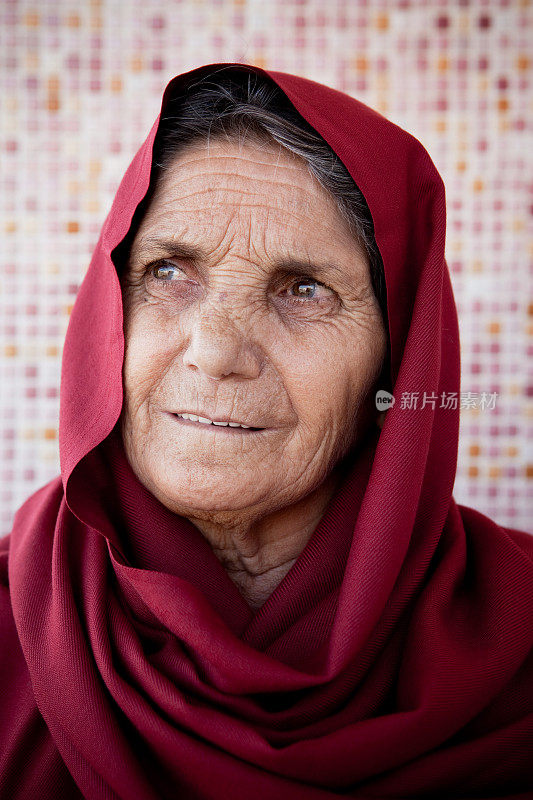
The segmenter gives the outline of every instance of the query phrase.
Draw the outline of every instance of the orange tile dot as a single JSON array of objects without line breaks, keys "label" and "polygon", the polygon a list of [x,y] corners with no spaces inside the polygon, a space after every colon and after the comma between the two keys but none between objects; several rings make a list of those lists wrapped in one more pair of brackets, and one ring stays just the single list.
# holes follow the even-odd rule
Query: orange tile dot
[{"label": "orange tile dot", "polygon": [[449,69],[449,59],[444,56],[440,56],[437,62],[437,67],[439,71],[445,71]]},{"label": "orange tile dot", "polygon": [[40,19],[39,14],[35,11],[30,11],[25,15],[24,20],[25,24],[29,27],[38,27],[40,23]]},{"label": "orange tile dot", "polygon": [[355,65],[355,69],[361,72],[367,71],[368,67],[368,62],[366,58],[364,57],[357,57],[354,61]]},{"label": "orange tile dot", "polygon": [[9,358],[12,357],[16,356],[18,352],[18,348],[14,345],[6,345],[4,348],[4,355]]},{"label": "orange tile dot", "polygon": [[447,125],[446,121],[443,119],[441,120],[437,120],[435,124],[435,130],[440,133],[444,133],[447,129]]},{"label": "orange tile dot", "polygon": [[494,479],[500,477],[501,473],[501,469],[498,467],[494,466],[489,468],[489,477]]},{"label": "orange tile dot", "polygon": [[47,84],[50,92],[57,92],[59,89],[60,84],[58,76],[51,76],[48,80]]},{"label": "orange tile dot", "polygon": [[479,192],[483,191],[484,187],[484,182],[480,179],[476,179],[473,183],[473,189],[475,192]]},{"label": "orange tile dot", "polygon": [[388,14],[381,13],[377,15],[375,19],[375,25],[378,30],[384,30],[388,29],[389,25],[389,18]]},{"label": "orange tile dot", "polygon": [[54,93],[49,95],[47,102],[47,107],[49,111],[55,111],[59,110],[60,105],[58,96]]},{"label": "orange tile dot", "polygon": [[59,354],[59,350],[57,346],[47,346],[45,352],[46,356],[49,357],[55,357]]},{"label": "orange tile dot", "polygon": [[78,233],[79,231],[79,223],[75,221],[69,221],[67,224],[67,232],[70,233]]},{"label": "orange tile dot", "polygon": [[464,161],[458,161],[456,164],[456,168],[458,172],[464,172],[466,168],[466,162]]},{"label": "orange tile dot", "polygon": [[508,456],[513,458],[517,456],[518,454],[518,448],[515,446],[509,446],[507,449],[507,454]]},{"label": "orange tile dot", "polygon": [[496,322],[491,322],[488,326],[488,332],[491,334],[496,334],[500,333],[501,329],[501,327],[500,323]]},{"label": "orange tile dot", "polygon": [[517,58],[516,62],[517,70],[524,71],[529,69],[531,65],[531,60],[528,56],[524,54],[520,54]]},{"label": "orange tile dot", "polygon": [[503,112],[508,110],[509,108],[509,102],[507,98],[501,98],[498,102],[497,106],[499,111]]},{"label": "orange tile dot", "polygon": [[114,92],[118,92],[122,91],[123,86],[121,77],[116,76],[111,79],[111,91]]},{"label": "orange tile dot", "polygon": [[17,223],[13,220],[7,220],[4,226],[4,229],[6,233],[14,233],[17,229]]},{"label": "orange tile dot", "polygon": [[478,467],[474,466],[469,466],[468,471],[468,476],[471,477],[476,477],[479,475],[479,471]]},{"label": "orange tile dot", "polygon": [[533,302],[529,304],[528,309],[528,315],[533,316]]},{"label": "orange tile dot", "polygon": [[79,15],[75,14],[70,14],[67,18],[67,26],[72,28],[76,28],[80,26],[80,19]]},{"label": "orange tile dot", "polygon": [[533,478],[533,464],[528,464],[525,469],[526,473],[526,477],[529,479]]},{"label": "orange tile dot", "polygon": [[56,435],[56,430],[52,428],[46,428],[44,431],[44,438],[48,440],[51,440],[56,438],[57,434]]},{"label": "orange tile dot", "polygon": [[479,445],[473,445],[475,444],[471,445],[470,444],[469,451],[470,456],[476,457],[479,456],[481,451]]},{"label": "orange tile dot", "polygon": [[137,56],[132,58],[130,62],[131,70],[135,72],[138,72],[142,70],[143,66],[143,62],[141,57]]}]

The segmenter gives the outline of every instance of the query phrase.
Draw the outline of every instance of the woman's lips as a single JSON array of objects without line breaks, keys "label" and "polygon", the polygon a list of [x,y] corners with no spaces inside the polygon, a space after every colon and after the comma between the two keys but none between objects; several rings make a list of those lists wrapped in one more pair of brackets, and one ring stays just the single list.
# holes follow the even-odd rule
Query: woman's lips
[{"label": "woman's lips", "polygon": [[223,425],[217,425],[210,423],[202,423],[183,418],[172,412],[171,416],[183,425],[199,429],[204,429],[210,432],[221,432],[229,434],[248,434],[262,431],[267,429],[261,428],[255,428],[251,427],[247,428],[227,426]]}]

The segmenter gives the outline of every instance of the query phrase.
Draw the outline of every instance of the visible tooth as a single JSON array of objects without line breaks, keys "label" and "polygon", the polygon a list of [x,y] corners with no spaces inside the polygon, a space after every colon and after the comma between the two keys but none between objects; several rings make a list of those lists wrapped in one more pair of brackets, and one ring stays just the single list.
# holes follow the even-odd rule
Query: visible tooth
[{"label": "visible tooth", "polygon": [[230,422],[214,422],[207,418],[203,418],[193,414],[184,413],[176,415],[179,417],[193,421],[197,421],[204,424],[213,424],[218,426],[222,426],[239,427],[248,429],[251,426],[243,425],[238,423]]}]

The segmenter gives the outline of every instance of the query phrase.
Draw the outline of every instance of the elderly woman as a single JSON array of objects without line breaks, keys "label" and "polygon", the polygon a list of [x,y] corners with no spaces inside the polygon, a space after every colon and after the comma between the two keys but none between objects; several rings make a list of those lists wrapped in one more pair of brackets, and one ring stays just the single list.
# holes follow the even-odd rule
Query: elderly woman
[{"label": "elderly woman", "polygon": [[70,319],[63,357],[60,430],[61,476],[31,496],[17,514],[12,534],[1,542],[3,723],[0,732],[0,797],[26,799],[154,800],[162,798],[323,800],[341,795],[357,798],[524,798],[533,796],[532,539],[452,500],[458,437],[459,345],[456,315],[446,263],[444,185],[418,140],[347,95],[297,77],[242,65],[211,65],[174,78],[164,95],[161,115],[119,187]]}]

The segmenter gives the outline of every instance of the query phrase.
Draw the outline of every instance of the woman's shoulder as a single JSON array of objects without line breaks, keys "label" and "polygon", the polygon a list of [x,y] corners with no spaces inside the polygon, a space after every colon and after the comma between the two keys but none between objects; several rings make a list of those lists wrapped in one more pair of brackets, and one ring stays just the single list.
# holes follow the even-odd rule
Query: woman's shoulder
[{"label": "woman's shoulder", "polygon": [[59,503],[62,492],[61,478],[58,476],[36,491],[28,498],[16,512],[12,531],[0,539],[0,653],[0,674],[3,686],[10,685],[4,678],[8,678],[4,671],[20,659],[24,660],[18,637],[12,607],[10,585],[10,560],[16,540],[27,533],[31,534],[39,515],[57,513]]},{"label": "woman's shoulder", "polygon": [[9,562],[14,536],[23,531],[31,533],[32,523],[38,523],[38,515],[43,513],[56,514],[62,492],[61,479],[55,478],[30,496],[16,513],[13,531],[0,539],[0,684],[3,690],[0,706],[0,797],[8,797],[14,800],[29,800],[37,797],[47,800],[58,797],[71,798],[80,798],[81,794],[65,766],[36,702],[29,672],[19,637],[13,612],[9,576]]},{"label": "woman's shoulder", "polygon": [[39,516],[57,514],[63,492],[62,487],[61,477],[57,476],[42,487],[35,491],[20,507],[15,514],[13,527],[12,531],[0,539],[0,640],[3,654],[14,652],[7,644],[11,639],[15,650],[18,642],[12,609],[10,590],[9,571],[10,557],[16,540],[27,533],[29,535],[39,521]]},{"label": "woman's shoulder", "polygon": [[56,516],[64,494],[62,479],[60,475],[58,475],[31,494],[18,509],[15,514],[13,524],[12,533],[0,540],[0,552],[3,553],[5,548],[4,541],[12,536],[14,531],[18,531],[26,529],[46,519],[49,525],[51,516]]},{"label": "woman's shoulder", "polygon": [[510,528],[504,528],[505,533],[509,536],[522,551],[528,556],[533,564],[533,535],[521,530]]},{"label": "woman's shoulder", "polygon": [[510,545],[510,550],[519,551],[533,564],[533,535],[523,530],[513,528],[502,525],[476,509],[460,504],[458,504],[463,524],[467,533],[474,534],[478,533],[486,537],[491,537]]},{"label": "woman's shoulder", "polygon": [[[57,513],[62,494],[62,485],[60,476],[57,476],[42,487],[35,491],[20,507],[16,512],[12,531],[0,539],[0,639],[3,653],[13,655],[17,649],[18,639],[12,610],[9,574],[10,556],[14,547],[15,540],[26,531],[30,531],[39,516],[43,514]],[[14,647],[6,647],[5,644],[9,639]],[[0,661],[0,671],[4,662]]]}]

